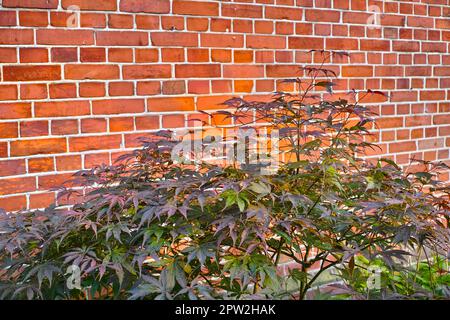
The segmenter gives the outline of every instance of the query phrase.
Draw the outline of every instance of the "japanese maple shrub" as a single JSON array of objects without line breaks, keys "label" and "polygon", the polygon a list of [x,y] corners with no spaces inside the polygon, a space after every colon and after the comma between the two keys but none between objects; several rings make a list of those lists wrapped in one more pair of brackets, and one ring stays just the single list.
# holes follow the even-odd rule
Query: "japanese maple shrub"
[{"label": "japanese maple shrub", "polygon": [[[366,161],[360,158],[368,148],[377,148],[369,142],[375,115],[357,99],[382,92],[354,92],[354,101],[338,97],[325,100],[322,93],[332,93],[334,74],[322,65],[304,68],[310,78],[285,80],[297,88],[297,93],[277,92],[269,103],[233,99],[226,102],[231,111],[222,114],[248,126],[242,119],[252,113],[255,124],[263,122],[279,132],[281,148],[286,160],[273,174],[263,175],[255,167],[236,163],[229,165],[212,164],[204,161],[193,164],[174,162],[172,150],[180,142],[169,139],[167,133],[158,134],[160,138],[145,143],[143,148],[121,158],[118,164],[79,172],[76,177],[85,187],[85,200],[69,209],[52,206],[44,210],[12,214],[2,213],[0,217],[0,297],[4,299],[246,299],[305,299],[320,277],[328,270],[342,270],[338,275],[346,284],[347,292],[362,292],[352,277],[363,274],[371,262],[402,275],[412,275],[419,270],[407,263],[411,256],[423,261],[424,255],[447,259],[449,246],[449,189],[436,180],[435,170],[448,170],[445,164],[421,163],[424,172],[406,173],[389,159]],[[415,286],[400,290],[401,279],[397,277],[378,291],[377,298],[414,297]],[[297,265],[282,275],[279,265],[288,259]],[[80,282],[71,281],[78,271]]]}]

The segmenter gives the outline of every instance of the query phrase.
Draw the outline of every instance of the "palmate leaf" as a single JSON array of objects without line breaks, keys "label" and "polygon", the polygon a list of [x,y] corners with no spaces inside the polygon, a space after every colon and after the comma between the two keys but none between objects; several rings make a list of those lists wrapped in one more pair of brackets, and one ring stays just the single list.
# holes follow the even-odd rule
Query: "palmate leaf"
[{"label": "palmate leaf", "polygon": [[195,247],[189,247],[184,250],[185,252],[189,253],[188,256],[187,262],[189,263],[195,259],[199,261],[201,265],[204,265],[207,258],[210,257],[212,258],[215,257],[216,251],[216,247],[215,243],[206,243]]}]

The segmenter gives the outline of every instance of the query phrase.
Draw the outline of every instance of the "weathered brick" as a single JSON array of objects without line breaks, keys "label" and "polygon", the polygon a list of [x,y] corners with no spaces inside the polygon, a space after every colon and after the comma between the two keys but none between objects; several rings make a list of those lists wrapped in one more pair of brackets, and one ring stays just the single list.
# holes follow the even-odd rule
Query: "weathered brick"
[{"label": "weathered brick", "polygon": [[115,99],[113,100],[99,100],[93,101],[93,114],[110,114],[131,113],[140,113],[145,111],[145,105],[144,100],[140,99]]},{"label": "weathered brick", "polygon": [[94,45],[94,32],[90,30],[63,30],[41,29],[36,32],[37,44],[48,45]]},{"label": "weathered brick", "polygon": [[204,16],[215,16],[219,15],[219,5],[218,3],[202,1],[194,2],[193,1],[175,0],[173,3],[172,12],[175,14],[189,15]]},{"label": "weathered brick", "polygon": [[35,117],[60,117],[75,116],[88,115],[90,112],[90,105],[88,101],[65,101],[57,102],[51,101],[53,102],[37,102],[35,105]]},{"label": "weathered brick", "polygon": [[120,0],[120,10],[127,12],[134,12],[157,13],[166,13],[170,12],[170,0],[154,0],[150,1],[134,0]]},{"label": "weathered brick", "polygon": [[72,152],[77,152],[93,150],[116,149],[120,148],[121,143],[122,139],[120,135],[102,135],[101,137],[97,136],[93,136],[73,137],[69,138],[69,150]]},{"label": "weathered brick", "polygon": [[194,47],[198,46],[198,34],[194,33],[190,33],[178,32],[174,33],[170,32],[152,32],[151,35],[151,41],[154,46],[175,46],[190,47]]},{"label": "weathered brick", "polygon": [[48,154],[63,153],[67,151],[66,140],[65,138],[51,138],[47,139],[21,140],[11,141],[10,148],[11,156],[24,156],[42,154]]},{"label": "weathered brick", "polygon": [[5,81],[21,81],[60,80],[61,78],[61,67],[58,65],[42,65],[28,66],[22,65],[20,66],[4,66],[3,69],[4,74],[3,76]]},{"label": "weathered brick", "polygon": [[220,65],[216,64],[195,64],[191,65],[177,65],[175,70],[175,74],[177,78],[215,78],[221,76],[221,70]]},{"label": "weathered brick", "polygon": [[156,112],[160,112],[164,111],[168,112],[175,111],[193,111],[195,108],[194,99],[190,97],[185,97],[181,98],[148,98],[148,107],[149,111]]},{"label": "weathered brick", "polygon": [[75,64],[65,65],[64,73],[65,75],[65,79],[80,80],[85,80],[90,79],[101,80],[118,79],[120,72],[119,67],[115,65],[100,65],[81,64],[83,65]]},{"label": "weathered brick", "polygon": [[59,0],[3,0],[2,5],[3,7],[18,8],[28,8],[47,9],[57,9]]},{"label": "weathered brick", "polygon": [[78,6],[81,10],[102,11],[115,11],[117,8],[117,1],[115,0],[103,0],[99,1],[81,0],[61,0],[61,4],[64,9],[67,9],[71,6]]},{"label": "weathered brick", "polygon": [[123,75],[124,79],[142,79],[163,78],[170,78],[172,74],[172,70],[170,65],[139,65],[133,64],[135,65],[125,66],[123,68]]}]

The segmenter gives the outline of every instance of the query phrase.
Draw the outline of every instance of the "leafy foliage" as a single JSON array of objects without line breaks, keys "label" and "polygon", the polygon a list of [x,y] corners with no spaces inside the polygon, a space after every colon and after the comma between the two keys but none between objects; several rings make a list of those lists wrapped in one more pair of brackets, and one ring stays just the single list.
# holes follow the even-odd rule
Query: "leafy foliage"
[{"label": "leafy foliage", "polygon": [[[85,201],[68,209],[53,206],[41,211],[12,214],[2,213],[0,217],[0,298],[5,299],[250,299],[303,299],[324,272],[339,266],[341,279],[350,279],[362,270],[358,261],[364,258],[367,263],[378,263],[403,275],[402,261],[422,251],[447,259],[450,240],[449,228],[449,189],[435,179],[436,170],[449,170],[445,164],[421,163],[425,171],[405,174],[391,159],[365,161],[359,157],[368,148],[377,148],[369,142],[374,115],[366,106],[342,98],[322,99],[320,93],[333,91],[332,73],[322,66],[306,68],[308,82],[298,79],[286,80],[299,88],[298,94],[278,92],[270,102],[256,102],[234,99],[225,102],[233,111],[221,113],[241,123],[250,113],[256,116],[251,122],[264,122],[279,129],[287,161],[272,175],[262,175],[246,166],[233,165],[223,166],[204,162],[194,165],[174,163],[170,153],[178,142],[170,140],[167,132],[159,133],[160,138],[145,142],[144,147],[120,159],[119,164],[79,172],[75,177],[86,189]],[[80,272],[81,287],[69,286],[67,267],[76,266]],[[401,297],[413,297],[414,290],[404,290],[394,283],[386,288]],[[289,260],[296,262],[295,268],[288,268],[287,274],[282,274],[280,266]],[[382,94],[370,91],[356,95]],[[423,285],[430,293],[436,290]],[[348,288],[356,282],[347,281]],[[393,279],[400,284],[403,279]]]}]

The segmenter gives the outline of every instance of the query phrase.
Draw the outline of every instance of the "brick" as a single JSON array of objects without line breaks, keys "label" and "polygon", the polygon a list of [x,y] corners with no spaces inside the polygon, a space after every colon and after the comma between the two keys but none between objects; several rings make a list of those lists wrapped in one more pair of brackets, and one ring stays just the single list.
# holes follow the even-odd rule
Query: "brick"
[{"label": "brick", "polygon": [[433,28],[434,24],[434,20],[433,18],[425,17],[420,17],[408,16],[407,23],[408,26],[412,27],[429,28]]},{"label": "brick", "polygon": [[70,155],[68,156],[60,156],[56,157],[56,170],[59,171],[72,171],[81,169],[81,156],[79,155]]},{"label": "brick", "polygon": [[162,18],[161,16],[161,23],[162,29],[167,30],[175,31],[176,30],[184,30],[185,28],[185,21],[184,17],[167,16],[163,16]]},{"label": "brick", "polygon": [[143,79],[164,78],[170,78],[172,74],[171,67],[170,65],[139,65],[133,64],[135,65],[125,66],[123,68],[123,76],[125,80],[132,79]]},{"label": "brick", "polygon": [[79,130],[78,129],[78,121],[76,120],[55,120],[51,121],[51,131],[52,135],[60,135],[77,134]]},{"label": "brick", "polygon": [[109,82],[109,87],[108,91],[110,96],[130,96],[134,95],[134,83],[130,82],[111,82],[110,84]]},{"label": "brick", "polygon": [[392,76],[403,77],[404,71],[403,67],[385,66],[376,66],[375,69],[375,76]]},{"label": "brick", "polygon": [[269,6],[265,7],[265,18],[268,19],[275,19],[282,20],[280,19],[293,20],[302,20],[303,16],[303,10],[299,8],[291,8],[287,9],[282,7],[274,7]]},{"label": "brick", "polygon": [[208,16],[215,16],[219,15],[219,4],[210,2],[202,1],[195,2],[191,1],[175,0],[173,3],[172,12],[175,14],[185,15]]},{"label": "brick", "polygon": [[29,204],[30,209],[35,209],[46,208],[52,204],[55,203],[55,194],[53,193],[40,193],[36,194],[31,194],[30,197],[30,206]]},{"label": "brick", "polygon": [[154,46],[171,46],[190,47],[194,47],[198,46],[198,36],[196,33],[174,32],[151,32],[151,41]]},{"label": "brick", "polygon": [[36,35],[37,43],[45,45],[94,45],[94,32],[89,30],[62,30],[40,29],[42,30],[37,30]]},{"label": "brick", "polygon": [[20,87],[20,94],[21,100],[25,100],[32,99],[36,100],[39,99],[46,99],[48,95],[47,90],[47,85],[45,84],[21,84]]},{"label": "brick", "polygon": [[120,11],[129,12],[133,12],[142,13],[140,12],[162,14],[170,12],[170,0],[154,0],[150,1],[134,0],[120,0]]},{"label": "brick", "polygon": [[279,78],[292,77],[300,77],[303,75],[303,71],[296,65],[267,65],[266,68],[266,73],[267,77]]},{"label": "brick", "polygon": [[406,118],[406,126],[423,126],[430,125],[431,123],[431,116],[409,116],[407,117]]},{"label": "brick", "polygon": [[221,70],[220,65],[216,64],[193,64],[191,65],[176,65],[175,74],[177,78],[215,78],[221,76]]},{"label": "brick", "polygon": [[83,62],[105,62],[106,60],[106,53],[104,48],[81,48],[80,51],[80,61]]},{"label": "brick", "polygon": [[18,123],[16,122],[2,122],[4,123],[0,123],[0,139],[10,138],[14,138],[18,137]]},{"label": "brick", "polygon": [[101,82],[85,82],[79,84],[79,91],[80,97],[101,97],[105,96],[106,93],[105,84]]},{"label": "brick", "polygon": [[72,185],[73,175],[71,174],[51,174],[53,175],[48,175],[38,176],[38,189],[41,190],[47,190],[51,188],[59,188],[64,186],[68,187]]},{"label": "brick", "polygon": [[224,48],[228,47],[235,48],[240,48],[244,46],[244,38],[242,35],[238,35],[208,34],[201,34],[201,47],[210,47],[217,48],[219,47]]},{"label": "brick", "polygon": [[120,135],[102,135],[101,137],[97,136],[93,136],[73,137],[69,138],[69,148],[70,152],[79,152],[93,150],[116,149],[120,148],[121,143],[122,139]]},{"label": "brick", "polygon": [[373,67],[371,66],[343,66],[342,69],[342,76],[345,77],[371,77],[373,74]]},{"label": "brick", "polygon": [[77,89],[75,84],[69,83],[53,83],[49,85],[49,94],[51,99],[59,99],[76,98],[77,94]]},{"label": "brick", "polygon": [[0,185],[0,195],[6,195],[10,194],[19,193],[30,192],[36,190],[36,178],[34,177],[24,177],[20,178],[12,178],[2,179]]},{"label": "brick", "polygon": [[209,62],[209,50],[207,49],[200,49],[194,48],[196,49],[189,48],[187,51],[187,58],[188,62]]},{"label": "brick", "polygon": [[63,153],[67,150],[65,138],[51,138],[47,139],[40,139],[28,140],[12,141],[10,144],[11,156],[25,156],[41,154],[48,154]]},{"label": "brick", "polygon": [[188,93],[195,94],[206,94],[210,93],[210,81],[206,80],[192,80],[188,81]]},{"label": "brick", "polygon": [[146,116],[142,117],[137,117],[135,118],[136,128],[138,130],[151,130],[158,129],[159,127],[159,117],[155,116]]},{"label": "brick", "polygon": [[177,111],[192,111],[195,109],[194,100],[192,97],[168,98],[148,98],[148,107],[149,111],[154,112],[160,112],[164,111],[168,112]]},{"label": "brick", "polygon": [[393,41],[393,49],[394,51],[409,52],[413,52],[420,51],[420,44],[419,42],[409,41]]},{"label": "brick", "polygon": [[402,141],[404,142],[391,143],[389,146],[389,152],[392,153],[405,152],[409,152],[417,150],[416,143],[411,141]]},{"label": "brick", "polygon": [[0,45],[18,45],[33,44],[34,40],[34,37],[33,30],[16,30],[0,29]]},{"label": "brick", "polygon": [[226,17],[227,16],[232,17],[255,18],[262,18],[263,16],[263,11],[261,6],[250,5],[234,4],[222,4],[222,15]]},{"label": "brick", "polygon": [[13,196],[0,198],[0,208],[6,211],[11,212],[27,209],[27,199],[25,195],[19,195],[17,196]]},{"label": "brick", "polygon": [[327,38],[326,41],[326,49],[331,50],[357,50],[359,47],[358,40],[354,39],[340,38]]},{"label": "brick", "polygon": [[14,119],[27,118],[31,117],[31,104],[27,103],[0,103],[0,119]]},{"label": "brick", "polygon": [[78,51],[76,47],[71,47],[69,48],[52,48],[51,51],[51,61],[54,62],[76,62],[78,59]]},{"label": "brick", "polygon": [[61,66],[45,65],[36,65],[34,66],[3,66],[4,76],[4,81],[30,81],[61,80]]},{"label": "brick", "polygon": [[160,82],[156,81],[147,81],[145,82],[138,82],[137,86],[137,90],[136,90],[138,95],[156,95],[161,93],[161,86]]},{"label": "brick", "polygon": [[340,18],[340,12],[338,11],[324,10],[317,10],[307,9],[305,15],[307,21],[328,22],[339,22]]},{"label": "brick", "polygon": [[323,38],[301,37],[289,37],[288,40],[288,45],[289,49],[301,49],[305,50],[314,49],[323,49],[324,47],[324,40]]},{"label": "brick", "polygon": [[247,50],[235,50],[234,53],[234,63],[252,63],[253,61],[253,51]]},{"label": "brick", "polygon": [[166,115],[162,117],[162,119],[163,127],[166,128],[172,129],[173,128],[180,128],[185,127],[185,119],[184,115]]},{"label": "brick", "polygon": [[109,165],[110,163],[110,155],[107,153],[97,153],[93,154],[88,154],[84,155],[84,167],[87,168],[91,168],[95,166],[104,164]]},{"label": "brick", "polygon": [[117,7],[117,1],[115,0],[103,0],[99,1],[81,0],[61,0],[61,4],[64,9],[68,9],[69,7],[74,5],[78,6],[81,10],[100,11],[116,11]]},{"label": "brick", "polygon": [[391,100],[392,102],[409,101],[417,101],[417,92],[399,91],[395,92],[392,92],[391,95]]},{"label": "brick", "polygon": [[188,18],[186,19],[187,29],[189,31],[207,31],[209,27],[209,19],[205,18]]},{"label": "brick", "polygon": [[133,32],[123,31],[106,31],[102,32],[96,32],[96,44],[100,46],[146,46],[149,44],[148,35],[147,33],[134,31]]},{"label": "brick", "polygon": [[64,72],[65,74],[65,79],[78,80],[86,80],[91,79],[96,80],[100,80],[119,79],[119,67],[115,65],[109,65],[79,64],[69,64],[65,66]]},{"label": "brick", "polygon": [[90,114],[90,105],[88,101],[65,101],[57,102],[51,101],[53,102],[35,102],[35,117],[60,117],[77,116],[86,115]]},{"label": "brick", "polygon": [[102,114],[110,114],[133,113],[140,113],[145,111],[145,104],[143,99],[116,99],[112,100],[96,100],[92,102],[93,114],[97,115]]},{"label": "brick", "polygon": [[18,96],[18,90],[16,85],[0,85],[0,101],[3,100],[17,100]]},{"label": "brick", "polygon": [[81,119],[81,133],[93,133],[106,132],[107,130],[107,123],[106,119],[102,118],[92,118],[90,119]]},{"label": "brick", "polygon": [[15,26],[17,25],[16,12],[14,11],[9,11],[3,10],[5,11],[0,11],[0,26]]},{"label": "brick", "polygon": [[249,48],[262,49],[282,49],[286,48],[286,41],[285,37],[273,36],[259,36],[248,35],[246,38],[247,47]]},{"label": "brick", "polygon": [[25,160],[21,159],[22,160],[8,160],[0,161],[0,176],[4,177],[7,176],[11,176],[24,174],[26,173],[26,169]]},{"label": "brick", "polygon": [[116,117],[118,118],[113,118],[109,119],[109,130],[112,132],[134,131],[134,118],[132,117]]},{"label": "brick", "polygon": [[253,65],[241,65],[237,66],[229,65],[225,65],[223,69],[224,74],[223,75],[224,77],[229,78],[254,78],[252,77],[259,78],[264,77],[264,68],[263,66]]},{"label": "brick", "polygon": [[0,158],[4,158],[8,156],[8,146],[7,142],[0,142]]},{"label": "brick", "polygon": [[159,21],[159,17],[157,16],[151,16],[137,15],[135,19],[136,21],[137,28],[139,29],[154,30],[159,29],[160,24]]},{"label": "brick", "polygon": [[21,48],[20,51],[20,62],[23,63],[44,63],[48,62],[48,50],[43,48]]},{"label": "brick", "polygon": [[45,157],[43,158],[34,158],[28,159],[28,169],[30,173],[39,173],[53,171],[55,170],[54,165],[54,161],[53,157]]},{"label": "brick", "polygon": [[13,63],[17,62],[17,59],[16,48],[0,48],[0,63]]},{"label": "brick", "polygon": [[18,8],[28,8],[47,9],[57,9],[59,0],[3,0],[2,5],[3,7]]},{"label": "brick", "polygon": [[182,81],[177,80],[179,81],[167,81],[163,82],[162,91],[163,95],[171,95],[182,94],[186,93],[186,90],[185,81],[180,80]]},{"label": "brick", "polygon": [[19,14],[19,23],[21,26],[38,27],[47,27],[49,23],[48,12],[34,11],[20,11]]},{"label": "brick", "polygon": [[209,96],[207,97],[199,97],[197,101],[197,106],[198,110],[204,110],[223,109],[227,107],[222,103],[232,98],[232,96]]},{"label": "brick", "polygon": [[450,124],[449,115],[434,115],[433,120],[433,124],[438,125],[445,124]]},{"label": "brick", "polygon": [[133,50],[134,49],[124,48],[109,48],[108,53],[108,61],[111,62],[133,62],[134,57]]},{"label": "brick", "polygon": [[24,122],[20,122],[20,136],[23,137],[27,137],[44,136],[48,135],[48,122],[46,121],[28,121]]},{"label": "brick", "polygon": [[446,92],[444,91],[421,91],[420,94],[420,100],[429,100],[444,101],[446,96]]},{"label": "brick", "polygon": [[136,49],[135,52],[136,59],[135,63],[143,63],[158,62],[159,54],[159,53],[157,49]]},{"label": "brick", "polygon": [[372,40],[360,40],[361,50],[368,51],[389,51],[390,49],[390,41],[384,40],[376,40],[370,39]]},{"label": "brick", "polygon": [[80,23],[81,27],[86,28],[102,28],[106,27],[106,16],[105,14],[93,13],[81,13],[80,18]]}]

